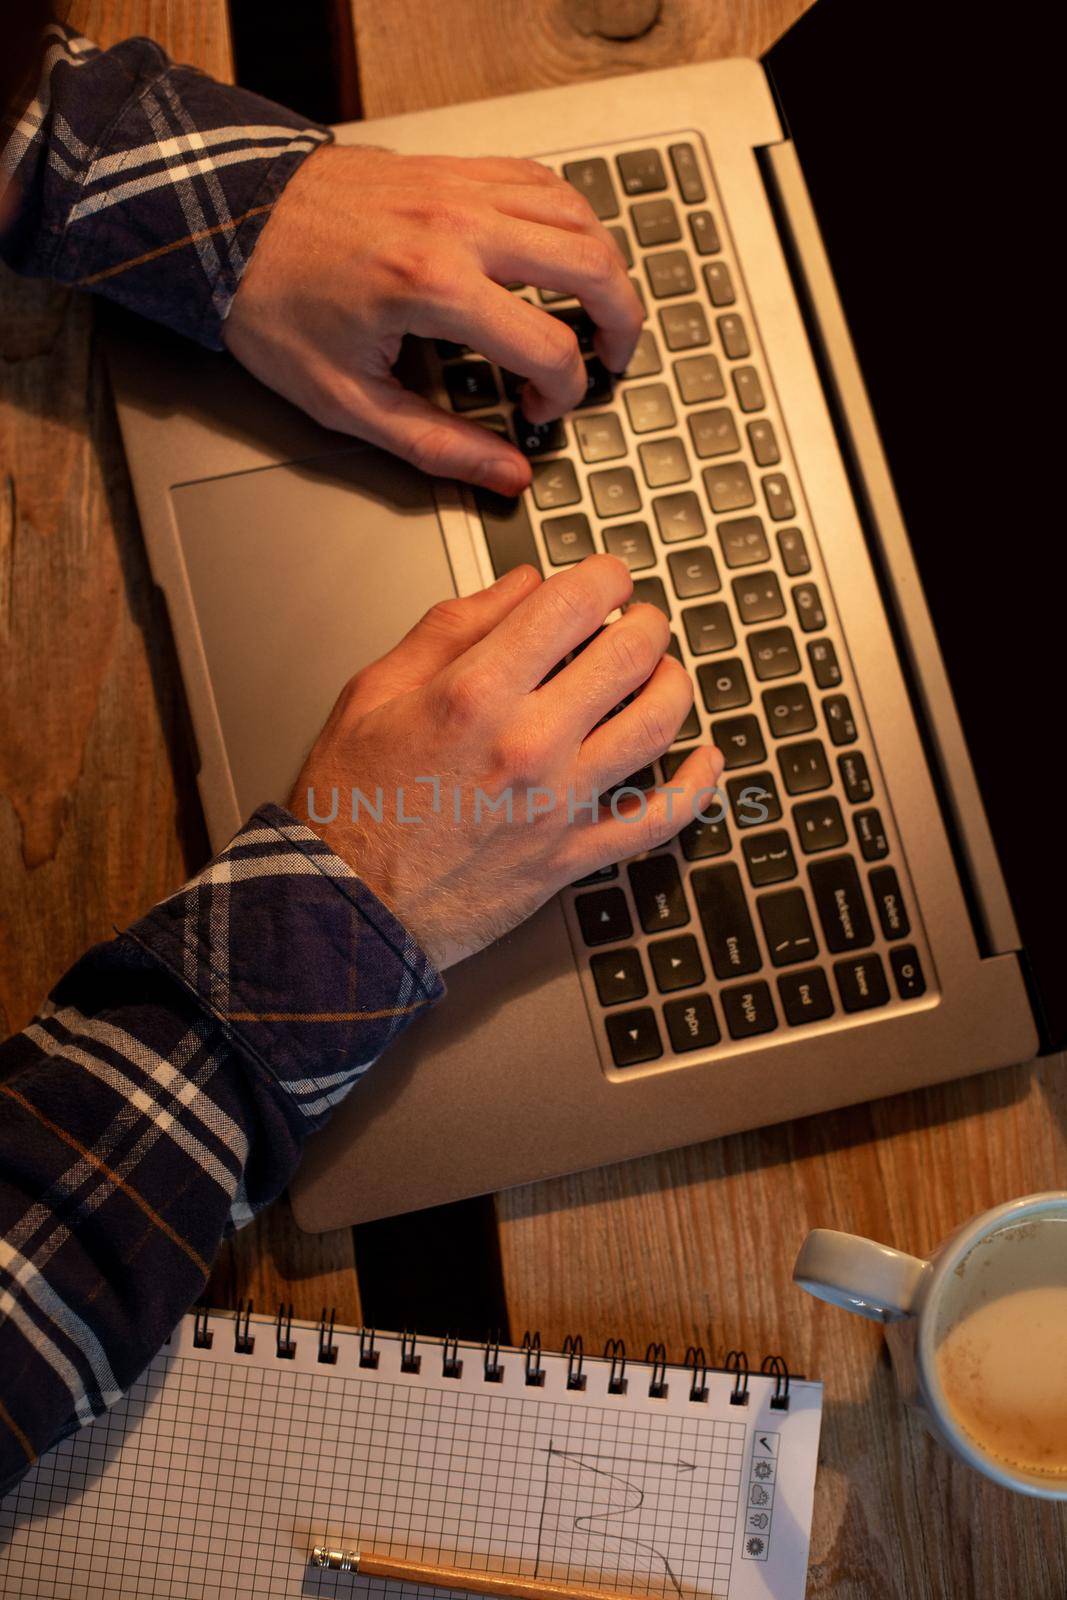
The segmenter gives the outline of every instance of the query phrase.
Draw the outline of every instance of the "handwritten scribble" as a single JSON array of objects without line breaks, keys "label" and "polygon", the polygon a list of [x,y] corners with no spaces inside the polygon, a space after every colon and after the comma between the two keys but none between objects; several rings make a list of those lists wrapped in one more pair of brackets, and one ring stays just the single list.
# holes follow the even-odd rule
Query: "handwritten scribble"
[{"label": "handwritten scribble", "polygon": [[[597,1528],[593,1524],[605,1524],[624,1519],[639,1511],[645,1501],[645,1491],[619,1470],[616,1457],[560,1449],[550,1440],[544,1452],[546,1456],[545,1488],[538,1534],[535,1574],[539,1571],[542,1538],[550,1484],[550,1475],[553,1458],[604,1479],[620,1491],[622,1502],[601,1512],[579,1513],[573,1519],[573,1527],[584,1534],[643,1552],[657,1564],[661,1564],[668,1582],[678,1596],[683,1596],[682,1588],[666,1554],[650,1542],[633,1537],[606,1526]],[[628,1457],[624,1465],[626,1469],[645,1468],[672,1470],[680,1475],[695,1471],[695,1463],[681,1458]]]}]

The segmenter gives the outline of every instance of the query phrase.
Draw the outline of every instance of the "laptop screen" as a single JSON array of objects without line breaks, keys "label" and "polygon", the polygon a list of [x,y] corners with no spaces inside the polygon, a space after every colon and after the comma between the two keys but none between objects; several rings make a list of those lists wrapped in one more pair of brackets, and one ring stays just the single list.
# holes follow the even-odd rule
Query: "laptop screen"
[{"label": "laptop screen", "polygon": [[1004,16],[993,9],[819,0],[764,59],[812,195],[880,430],[1051,1036],[1067,1037],[1063,859],[1067,849],[1063,787],[1067,622],[1062,549],[1066,492],[1054,384],[1059,303],[1051,284],[1058,181],[1052,162],[1054,87],[1043,84],[1038,8],[1023,4]]}]

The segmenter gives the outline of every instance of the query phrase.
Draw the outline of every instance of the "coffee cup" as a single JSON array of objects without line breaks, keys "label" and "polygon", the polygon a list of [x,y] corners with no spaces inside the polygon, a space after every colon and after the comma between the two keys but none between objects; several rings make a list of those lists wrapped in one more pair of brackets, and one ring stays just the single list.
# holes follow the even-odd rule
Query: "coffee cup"
[{"label": "coffee cup", "polygon": [[931,1432],[963,1461],[1001,1485],[1034,1496],[1067,1502],[1067,1192],[1048,1192],[1013,1201],[980,1214],[961,1227],[926,1260],[862,1238],[822,1228],[809,1233],[797,1259],[793,1279],[814,1296],[887,1325],[886,1335],[903,1399],[920,1410]]}]

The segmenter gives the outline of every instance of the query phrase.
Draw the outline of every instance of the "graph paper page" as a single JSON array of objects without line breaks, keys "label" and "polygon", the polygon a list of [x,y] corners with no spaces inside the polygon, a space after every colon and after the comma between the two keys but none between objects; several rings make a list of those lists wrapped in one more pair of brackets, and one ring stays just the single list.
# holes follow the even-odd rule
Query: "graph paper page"
[{"label": "graph paper page", "polygon": [[707,1400],[692,1402],[690,1374],[668,1368],[666,1396],[649,1397],[649,1367],[630,1365],[625,1395],[609,1395],[605,1362],[586,1361],[584,1390],[567,1389],[567,1362],[545,1355],[541,1386],[528,1385],[522,1355],[500,1352],[501,1382],[486,1382],[482,1349],[461,1346],[462,1374],[445,1378],[440,1342],[419,1343],[420,1372],[403,1372],[399,1341],[378,1336],[378,1368],[360,1368],[357,1336],[338,1332],[336,1365],[319,1364],[317,1330],[294,1325],[295,1357],[277,1359],[274,1322],[253,1320],[254,1352],[236,1353],[233,1321],[213,1317],[213,1349],[196,1349],[189,1318],[122,1402],[48,1454],[0,1504],[0,1595],[29,1600],[345,1600],[417,1600],[419,1589],[308,1566],[312,1546],[359,1548],[481,1570],[532,1573],[669,1600],[801,1600],[804,1592],[821,1404],[819,1384],[793,1383],[788,1411],[770,1409],[771,1381],[752,1378],[747,1406],[731,1406],[732,1377],[709,1373]]}]

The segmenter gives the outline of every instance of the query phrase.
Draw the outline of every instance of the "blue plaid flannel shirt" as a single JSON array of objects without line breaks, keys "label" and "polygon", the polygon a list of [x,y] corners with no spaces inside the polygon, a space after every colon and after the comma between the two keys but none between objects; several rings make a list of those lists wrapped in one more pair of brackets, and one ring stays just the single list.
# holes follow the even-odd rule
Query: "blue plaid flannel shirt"
[{"label": "blue plaid flannel shirt", "polygon": [[[296,1165],[303,1143],[410,1020],[444,992],[439,976],[413,939],[351,869],[284,809],[266,805],[195,879],[117,938],[88,952],[63,978],[29,1027],[0,1046],[0,1494],[12,1485],[43,1450],[102,1412],[131,1384],[202,1289],[221,1238],[279,1195]],[[258,233],[289,174],[327,135],[286,110],[176,65],[148,40],[132,40],[105,53],[59,27],[50,30],[40,88],[0,151],[0,178],[14,183],[17,208],[0,248],[15,270],[88,286],[213,347]]]}]

